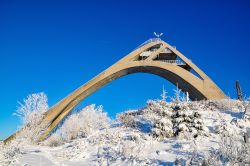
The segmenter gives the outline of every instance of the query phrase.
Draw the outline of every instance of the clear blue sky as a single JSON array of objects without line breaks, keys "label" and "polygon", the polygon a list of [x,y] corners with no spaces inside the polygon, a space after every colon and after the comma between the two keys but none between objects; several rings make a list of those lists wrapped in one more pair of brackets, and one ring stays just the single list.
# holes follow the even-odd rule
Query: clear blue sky
[{"label": "clear blue sky", "polygon": [[[145,1],[96,1],[92,0],[86,1],[25,1],[0,0],[0,121],[0,139],[7,136],[16,130],[19,123],[18,119],[11,114],[16,110],[18,101],[22,101],[29,93],[45,92],[49,98],[49,106],[53,105],[72,91],[124,56],[147,39],[153,37],[152,32],[164,32],[163,40],[174,46],[211,77],[224,92],[232,97],[236,97],[235,88],[235,81],[239,79],[243,90],[248,97],[250,93],[250,1],[246,0],[225,1],[213,0],[204,1],[196,0],[177,1],[171,0]],[[175,87],[160,77],[148,74],[134,74],[119,79],[99,90],[84,101],[82,105],[93,103],[102,104],[105,110],[113,117],[118,112],[143,106],[148,98],[159,98],[163,83],[169,92]]]}]

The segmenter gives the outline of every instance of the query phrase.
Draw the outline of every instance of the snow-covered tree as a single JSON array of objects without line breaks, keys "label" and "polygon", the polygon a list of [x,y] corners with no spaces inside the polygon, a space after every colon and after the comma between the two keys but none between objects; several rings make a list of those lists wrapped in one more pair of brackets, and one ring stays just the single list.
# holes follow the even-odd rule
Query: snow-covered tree
[{"label": "snow-covered tree", "polygon": [[207,127],[205,127],[202,117],[199,111],[197,111],[197,110],[193,112],[192,124],[192,128],[191,131],[193,136],[196,137],[199,135],[206,135],[208,131]]},{"label": "snow-covered tree", "polygon": [[174,135],[177,136],[184,136],[180,134],[182,134],[186,135],[189,131],[190,132],[192,125],[192,111],[189,110],[186,105],[182,105],[176,104],[174,108],[172,118],[173,118],[172,123],[173,123]]},{"label": "snow-covered tree", "polygon": [[176,89],[174,89],[174,97],[172,98],[172,102],[177,103],[181,102],[182,101],[181,96],[181,88],[180,90],[177,83]]},{"label": "snow-covered tree", "polygon": [[17,110],[14,114],[15,115],[21,118],[22,122],[22,126],[37,124],[42,118],[44,113],[48,110],[48,100],[46,94],[42,92],[42,93],[33,94],[29,95],[28,96],[25,100],[24,98],[24,103],[19,103],[20,105]]},{"label": "snow-covered tree", "polygon": [[152,133],[153,137],[157,138],[158,139],[168,138],[173,136],[173,125],[170,118],[163,117],[163,118],[158,120],[158,121],[155,122],[154,127],[152,130]]},{"label": "snow-covered tree", "polygon": [[190,98],[189,97],[189,92],[186,92],[185,94],[186,102],[189,102]]},{"label": "snow-covered tree", "polygon": [[4,144],[0,145],[0,165],[10,165],[15,163],[20,155],[22,154],[23,146],[27,145],[28,144],[36,143],[39,137],[39,133],[36,132],[42,129],[40,127],[39,125],[42,119],[44,114],[48,109],[48,101],[47,96],[43,93],[36,93],[38,94],[34,94],[28,95],[29,96],[25,99],[24,99],[23,103],[19,103],[20,105],[17,110],[14,114],[20,118],[22,123],[21,124],[20,129],[15,138],[6,144]]},{"label": "snow-covered tree", "polygon": [[167,97],[168,99],[167,92],[164,87],[163,85],[162,94],[161,95],[162,101],[166,101]]},{"label": "snow-covered tree", "polygon": [[150,100],[147,102],[147,106],[143,111],[143,116],[145,117],[153,123],[151,131],[153,137],[157,139],[162,139],[167,138],[173,136],[173,127],[171,118],[172,112],[171,104],[167,103],[166,101],[160,100]]},{"label": "snow-covered tree", "polygon": [[109,118],[107,117],[107,113],[103,112],[102,107],[98,107],[96,108],[94,104],[92,104],[74,113],[68,117],[67,118],[63,123],[61,127],[58,132],[62,137],[63,140],[69,141],[78,137],[78,138],[85,137],[89,135],[98,130],[104,129],[108,127],[109,125]]},{"label": "snow-covered tree", "polygon": [[158,100],[150,100],[148,101],[147,102],[147,107],[143,110],[147,109],[146,110],[150,111],[150,112],[155,114],[161,117],[170,116],[171,116],[172,111],[171,104],[167,103],[166,101]]},{"label": "snow-covered tree", "polygon": [[204,124],[201,116],[198,110],[191,110],[186,103],[179,103],[174,106],[172,118],[174,119],[172,119],[174,134],[175,136],[184,137],[185,137],[191,134],[193,137],[197,137],[198,135],[202,135],[205,133],[206,129],[204,126]]},{"label": "snow-covered tree", "polygon": [[17,110],[14,114],[20,118],[22,122],[20,132],[18,132],[17,137],[17,138],[22,139],[27,142],[29,143],[33,142],[33,143],[37,142],[40,136],[39,132],[43,129],[41,125],[40,124],[45,112],[48,110],[48,101],[47,97],[45,93],[38,93],[36,94],[32,94],[27,97],[24,101],[23,103],[19,103],[20,105]]}]

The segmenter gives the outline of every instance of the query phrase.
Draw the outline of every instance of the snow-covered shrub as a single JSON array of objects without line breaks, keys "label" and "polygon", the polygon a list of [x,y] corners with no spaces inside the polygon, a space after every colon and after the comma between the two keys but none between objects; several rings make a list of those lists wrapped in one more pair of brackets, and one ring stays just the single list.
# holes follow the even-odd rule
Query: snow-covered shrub
[{"label": "snow-covered shrub", "polygon": [[250,121],[250,98],[247,99],[241,102],[242,106],[241,104],[241,109],[243,112],[243,117],[241,118],[245,119],[249,119]]},{"label": "snow-covered shrub", "polygon": [[[98,164],[101,165],[103,164],[106,165],[112,164],[117,162],[117,160],[121,160],[123,161],[125,165],[131,165],[131,164],[136,162],[137,164],[135,165],[141,165],[137,162],[141,163],[141,161],[146,160],[142,157],[146,154],[144,154],[144,150],[143,148],[145,147],[144,142],[145,140],[139,135],[138,130],[134,130],[130,128],[121,128],[118,130],[109,129],[109,131],[102,134],[99,133],[97,136],[102,137],[104,136],[105,139],[97,144],[92,144],[92,140],[89,145],[94,146],[98,145],[98,150],[96,155]],[[90,138],[91,137],[87,138],[89,140]]]},{"label": "snow-covered shrub", "polygon": [[136,111],[133,111],[131,110],[124,113],[121,113],[117,115],[117,119],[126,127],[136,128],[138,125],[136,118],[135,120],[135,115]]},{"label": "snow-covered shrub", "polygon": [[203,162],[203,165],[215,166],[226,165],[240,165],[240,166],[250,165],[250,145],[248,144],[246,144],[241,140],[234,136],[228,136],[222,135],[221,138],[221,140],[219,144],[220,146],[218,150],[214,150],[210,152],[211,153],[205,155],[205,158]]},{"label": "snow-covered shrub", "polygon": [[174,160],[174,165],[177,166],[195,166],[202,165],[199,163],[202,163],[203,158],[199,155],[198,154],[196,150],[194,150],[191,156],[186,159],[182,158],[176,158],[175,162]]},{"label": "snow-covered shrub", "polygon": [[143,156],[144,152],[143,149],[145,145],[141,141],[137,142],[131,141],[123,141],[121,145],[121,152],[120,152],[124,159],[134,160],[139,159]]},{"label": "snow-covered shrub", "polygon": [[22,138],[24,141],[31,142],[36,142],[39,138],[39,133],[42,129],[40,125],[40,123],[44,115],[44,114],[48,109],[48,100],[46,94],[42,93],[36,93],[38,94],[33,94],[29,95],[25,100],[24,98],[24,103],[19,103],[20,105],[17,111],[13,114],[21,118],[22,123],[20,131],[17,135],[18,138]]},{"label": "snow-covered shrub", "polygon": [[239,112],[242,106],[241,107],[242,103],[242,102],[238,100],[228,99],[225,99],[221,100],[207,100],[196,102],[192,102],[198,104],[199,104],[201,109],[203,109],[205,111],[226,111]]},{"label": "snow-covered shrub", "polygon": [[224,161],[232,163],[244,163],[244,165],[250,164],[250,146],[249,144],[245,144],[242,140],[238,140],[238,139],[234,137],[229,137],[225,136],[221,138],[220,146],[219,150]]},{"label": "snow-covered shrub", "polygon": [[180,103],[176,105],[175,105],[173,109],[174,110],[173,112],[172,119],[174,134],[176,136],[182,137],[186,137],[190,135],[190,133],[193,137],[197,137],[199,135],[204,135],[206,130],[207,130],[205,126],[204,125],[202,118],[199,112],[199,110],[191,110],[186,103]]},{"label": "snow-covered shrub", "polygon": [[177,166],[186,166],[187,165],[187,161],[185,159],[181,158],[176,158],[175,162],[174,160],[174,165]]},{"label": "snow-covered shrub", "polygon": [[58,133],[53,133],[55,134],[52,134],[49,138],[45,140],[44,144],[48,146],[53,147],[59,146],[63,144],[63,141],[61,137]]},{"label": "snow-covered shrub", "polygon": [[58,132],[62,137],[63,140],[68,141],[73,140],[71,139],[86,137],[98,130],[107,128],[109,125],[109,119],[107,116],[107,114],[102,111],[102,107],[98,107],[96,108],[94,104],[88,106],[69,116],[63,123],[61,127]]},{"label": "snow-covered shrub", "polygon": [[87,142],[81,139],[75,139],[75,140],[68,143],[62,146],[63,148],[60,149],[60,151],[55,152],[53,155],[59,158],[67,160],[80,160],[85,158],[93,148],[92,146],[88,146]]},{"label": "snow-covered shrub", "polygon": [[21,154],[21,149],[20,151],[21,146],[20,145],[20,141],[18,140],[12,140],[12,141],[4,145],[5,144],[0,145],[0,165],[6,166],[9,165],[14,164],[18,159],[18,158]]},{"label": "snow-covered shrub", "polygon": [[239,134],[238,128],[234,125],[233,125],[228,121],[224,120],[226,119],[221,118],[221,121],[220,119],[219,124],[215,123],[214,125],[214,129],[215,133],[220,134],[226,135],[230,135]]},{"label": "snow-covered shrub", "polygon": [[102,165],[104,166],[113,164],[120,156],[118,149],[113,146],[105,145],[103,146],[98,147],[97,155],[97,159],[98,165]]}]

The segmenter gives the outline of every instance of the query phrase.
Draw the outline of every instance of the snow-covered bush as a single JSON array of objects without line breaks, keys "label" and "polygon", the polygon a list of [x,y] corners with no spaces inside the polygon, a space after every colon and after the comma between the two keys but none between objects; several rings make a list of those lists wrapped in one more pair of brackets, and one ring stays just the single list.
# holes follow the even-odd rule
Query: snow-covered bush
[{"label": "snow-covered bush", "polygon": [[94,147],[88,145],[86,141],[81,139],[75,139],[75,140],[68,143],[62,146],[61,150],[53,154],[54,155],[59,158],[67,160],[78,160],[83,159],[89,154],[88,152]]},{"label": "snow-covered bush", "polygon": [[230,135],[239,134],[238,128],[234,125],[230,123],[231,122],[224,120],[226,119],[221,118],[218,125],[216,122],[214,125],[214,130],[216,134],[221,134],[225,135],[223,134]]},{"label": "snow-covered bush", "polygon": [[187,164],[187,160],[186,160],[182,158],[176,158],[175,162],[174,160],[174,165],[177,166],[186,166]]},{"label": "snow-covered bush", "polygon": [[243,112],[243,117],[241,118],[245,119],[249,119],[250,121],[250,98],[247,99],[243,101],[242,102],[241,108]]},{"label": "snow-covered bush", "polygon": [[226,165],[240,165],[240,166],[250,165],[250,145],[245,143],[241,140],[234,136],[228,136],[222,135],[221,138],[221,140],[219,144],[220,146],[218,150],[215,150],[215,149],[205,156],[205,158],[203,162],[203,165],[215,166]]},{"label": "snow-covered bush", "polygon": [[134,140],[120,139],[118,144],[114,145],[107,143],[104,144],[98,147],[98,150],[96,155],[97,157],[97,161],[98,165],[113,165],[111,164],[118,165],[116,164],[120,162],[124,163],[122,164],[118,164],[119,165],[139,165],[137,166],[144,165],[160,165],[156,163],[158,162],[150,159],[146,159],[145,156],[145,145],[143,141],[140,138],[135,141]]},{"label": "snow-covered bush", "polygon": [[174,163],[175,166],[195,166],[202,165],[199,163],[202,163],[203,159],[203,157],[198,154],[196,148],[192,153],[192,155],[187,157],[188,158],[184,157],[187,159],[177,157]]},{"label": "snow-covered bush", "polygon": [[45,140],[44,145],[51,146],[49,147],[54,147],[59,146],[63,144],[63,141],[61,137],[58,133],[53,133],[49,138]]},{"label": "snow-covered bush", "polygon": [[130,141],[123,141],[121,145],[121,152],[120,152],[122,156],[123,156],[125,160],[126,159],[132,160],[141,159],[141,157],[142,157],[144,153],[143,149],[145,145],[144,145],[142,141],[136,141],[138,142]]},{"label": "snow-covered bush", "polygon": [[48,109],[48,101],[47,96],[43,93],[36,93],[38,94],[33,94],[29,95],[25,100],[24,98],[24,103],[19,103],[20,105],[17,111],[13,114],[21,118],[22,123],[20,131],[17,135],[17,137],[22,139],[30,143],[31,142],[36,142],[39,138],[39,133],[42,129],[40,125],[40,123],[42,119],[44,114]]},{"label": "snow-covered bush", "polygon": [[103,145],[105,146],[99,146],[98,148],[97,155],[97,159],[98,165],[104,165],[102,166],[109,165],[110,165],[116,161],[120,156],[118,149],[116,147],[108,145]]},{"label": "snow-covered bush", "polygon": [[117,115],[117,119],[126,127],[136,128],[138,125],[137,120],[136,122],[135,115],[136,111],[133,111],[131,110],[124,113],[121,113]]},{"label": "snow-covered bush", "polygon": [[1,144],[0,147],[0,165],[1,165],[5,166],[13,164],[17,161],[19,156],[21,155],[21,152],[20,147],[21,149],[20,141],[18,140],[13,140],[7,144]]},{"label": "snow-covered bush", "polygon": [[102,107],[98,107],[96,108],[94,104],[81,109],[77,112],[70,115],[63,123],[61,127],[58,132],[62,137],[63,140],[68,141],[69,141],[76,138],[81,138],[86,137],[98,130],[107,128],[109,125],[109,119],[107,116],[107,114],[102,111]]},{"label": "snow-covered bush", "polygon": [[200,106],[200,108],[204,110],[205,111],[228,111],[239,112],[242,107],[241,104],[242,106],[242,101],[230,99],[225,99],[221,100],[207,100],[195,102],[192,103],[195,103]]}]

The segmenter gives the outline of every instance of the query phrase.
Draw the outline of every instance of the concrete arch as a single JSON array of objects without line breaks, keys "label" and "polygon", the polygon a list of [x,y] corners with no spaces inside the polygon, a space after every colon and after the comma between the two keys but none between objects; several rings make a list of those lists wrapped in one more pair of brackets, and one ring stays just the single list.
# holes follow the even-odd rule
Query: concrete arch
[{"label": "concrete arch", "polygon": [[[141,72],[154,74],[162,77],[166,79],[172,83],[176,85],[178,83],[179,88],[185,91],[189,92],[191,100],[214,99],[223,99],[227,97],[223,93],[210,78],[188,59],[173,47],[161,40],[157,38],[152,40],[141,46],[104,71],[92,79],[88,82],[77,89],[52,107],[49,111],[45,113],[43,121],[41,123],[42,126],[45,126],[45,131],[42,132],[41,140],[45,139],[49,134],[69,113],[72,109],[88,96],[107,84],[112,81],[121,77],[129,74]],[[177,56],[182,62],[182,64],[177,64],[176,62]],[[199,76],[199,78],[190,71],[191,69],[195,71]],[[143,60],[143,53],[148,55]]]}]

